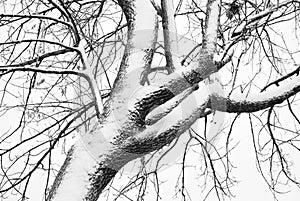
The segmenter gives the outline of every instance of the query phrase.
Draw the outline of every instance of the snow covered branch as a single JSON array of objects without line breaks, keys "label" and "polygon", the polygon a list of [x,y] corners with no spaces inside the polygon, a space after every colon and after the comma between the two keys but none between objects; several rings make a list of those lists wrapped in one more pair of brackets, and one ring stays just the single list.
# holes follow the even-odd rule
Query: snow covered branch
[{"label": "snow covered branch", "polygon": [[259,111],[273,106],[281,103],[290,97],[296,95],[300,90],[300,77],[296,77],[295,79],[275,88],[272,90],[267,90],[261,93],[255,94],[251,94],[247,97],[240,95],[232,95],[230,98],[221,96],[217,94],[210,95],[210,105],[209,107],[215,110],[232,113],[249,113]]},{"label": "snow covered branch", "polygon": [[168,72],[170,73],[179,68],[180,67],[180,63],[176,60],[175,61],[174,56],[173,54],[178,52],[178,44],[177,33],[174,15],[174,8],[173,1],[171,0],[161,0],[162,20],[163,31],[164,39],[164,47],[167,66]]},{"label": "snow covered branch", "polygon": [[84,74],[85,74],[91,88],[94,98],[95,102],[96,114],[99,120],[100,118],[100,116],[103,112],[103,108],[104,108],[102,100],[100,91],[98,87],[98,85],[95,78],[94,78],[91,66],[88,66],[87,56],[85,52],[83,40],[82,39],[79,43],[78,50],[79,51],[82,63],[82,69]]},{"label": "snow covered branch", "polygon": [[[241,96],[235,95],[229,98],[225,97],[221,94],[206,92],[202,90],[195,91],[181,102],[181,104],[176,107],[170,112],[154,124],[147,127],[143,132],[128,139],[126,143],[123,146],[125,150],[136,153],[140,153],[138,147],[144,147],[143,151],[151,152],[160,148],[169,143],[178,136],[187,130],[198,119],[210,114],[211,110],[216,110],[231,113],[249,113],[259,111],[281,103],[290,97],[296,95],[300,90],[300,79],[298,76],[296,79],[272,90],[242,98]],[[188,103],[193,99],[193,96],[198,96],[198,105]],[[182,111],[181,105],[189,105],[189,107],[184,107],[184,111]]]}]

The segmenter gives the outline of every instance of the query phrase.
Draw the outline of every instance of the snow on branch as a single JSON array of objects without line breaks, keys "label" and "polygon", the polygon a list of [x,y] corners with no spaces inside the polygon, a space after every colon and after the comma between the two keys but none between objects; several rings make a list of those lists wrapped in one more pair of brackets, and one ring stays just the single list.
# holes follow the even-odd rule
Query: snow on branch
[{"label": "snow on branch", "polygon": [[296,95],[300,90],[300,77],[296,77],[295,79],[275,88],[272,90],[267,90],[261,93],[255,94],[251,94],[247,97],[240,95],[236,94],[232,94],[230,98],[222,96],[218,94],[214,94],[210,95],[210,103],[209,107],[215,110],[232,113],[249,113],[259,111],[273,106],[281,103],[290,97]]},{"label": "snow on branch", "polygon": [[87,56],[85,52],[83,39],[79,42],[78,51],[79,51],[83,67],[83,72],[86,76],[86,80],[88,80],[90,86],[95,100],[96,116],[97,114],[98,119],[100,119],[100,116],[103,112],[103,107],[104,109],[103,102],[101,96],[100,90],[98,87],[98,85],[95,78],[94,78],[91,66],[88,66]]},{"label": "snow on branch", "polygon": [[[194,93],[186,98],[176,107],[170,112],[161,119],[154,124],[146,127],[144,131],[138,134],[127,139],[125,143],[123,143],[122,148],[129,152],[139,154],[145,154],[155,150],[157,150],[170,143],[177,137],[183,133],[194,124],[197,119],[204,117],[211,113],[211,111],[208,107],[209,101],[208,102],[209,94],[205,91],[201,91],[201,97],[197,100],[198,104],[191,104],[194,100],[194,95],[200,92],[194,90]],[[188,105],[188,107],[184,107],[184,110],[181,106],[183,105]]]},{"label": "snow on branch", "polygon": [[[165,103],[185,90],[197,84],[207,78],[212,74],[218,71],[222,66],[215,63],[214,58],[215,47],[215,43],[217,39],[217,32],[219,24],[220,8],[220,0],[214,1],[209,1],[207,5],[208,9],[208,13],[206,21],[206,36],[204,40],[206,44],[200,51],[200,56],[198,65],[193,66],[193,65],[187,66],[189,67],[179,69],[165,78],[160,80],[155,86],[150,86],[144,87],[143,91],[132,101],[129,104],[128,108],[130,108],[127,113],[130,120],[137,121],[143,121],[149,112],[156,107]],[[138,61],[136,60],[129,64],[131,56],[129,54],[127,61],[128,61],[127,65],[132,67],[138,64]],[[126,98],[130,93],[129,89],[123,89],[122,98]],[[137,12],[136,17],[137,22],[139,19],[139,14]],[[134,41],[135,35],[130,39]],[[136,11],[139,8],[137,2]],[[129,84],[126,83],[127,87],[129,87]]]},{"label": "snow on branch", "polygon": [[178,52],[178,44],[177,33],[174,15],[174,10],[173,1],[171,0],[161,0],[162,19],[162,23],[164,39],[164,47],[167,66],[168,67],[167,69],[169,73],[174,72],[174,70],[179,68],[180,67],[180,63],[176,60],[175,61],[174,56],[173,54]]},{"label": "snow on branch", "polygon": [[214,52],[215,50],[217,37],[219,24],[220,13],[221,5],[221,1],[219,0],[209,0],[206,7],[207,7],[207,13],[205,22],[206,22],[205,26],[205,30],[203,42],[203,48],[210,52]]},{"label": "snow on branch", "polygon": [[[130,152],[140,154],[142,150],[144,154],[158,149],[169,143],[178,136],[183,133],[198,119],[206,116],[211,113],[211,110],[216,110],[231,113],[247,113],[259,111],[281,103],[290,97],[297,94],[300,90],[300,78],[298,77],[292,81],[274,89],[261,93],[244,97],[237,95],[233,95],[229,98],[216,93],[210,93],[204,90],[195,91],[179,103],[172,111],[165,115],[160,120],[156,120],[155,124],[149,125],[143,132],[128,139],[121,147]],[[188,104],[193,98],[193,96],[198,96],[198,104]],[[189,105],[189,107],[181,108],[182,105]],[[143,150],[139,149],[142,145]]]},{"label": "snow on branch", "polygon": [[[192,86],[194,87],[189,88],[180,94],[176,96],[164,104],[159,106],[159,107],[150,112],[145,121],[146,125],[152,125],[164,117],[169,113],[176,107],[181,104],[184,99],[188,97],[191,93],[199,88],[198,85]],[[160,111],[157,111],[158,110]]]}]

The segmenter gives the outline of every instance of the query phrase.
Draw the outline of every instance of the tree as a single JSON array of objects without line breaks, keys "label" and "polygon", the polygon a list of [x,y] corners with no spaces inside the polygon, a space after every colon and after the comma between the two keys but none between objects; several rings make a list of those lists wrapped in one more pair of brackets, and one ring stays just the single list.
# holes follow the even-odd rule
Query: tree
[{"label": "tree", "polygon": [[[155,159],[158,164],[184,134],[188,139],[182,152],[182,169],[178,192],[184,201],[190,199],[185,179],[189,150],[194,149],[203,157],[201,163],[203,167],[201,174],[207,196],[213,193],[220,200],[232,196],[231,188],[236,182],[231,172],[234,167],[230,157],[236,145],[231,143],[233,128],[239,118],[248,117],[258,169],[275,197],[285,183],[299,187],[297,172],[293,170],[293,155],[299,154],[299,130],[300,122],[297,112],[298,93],[300,89],[299,70],[299,15],[300,1],[230,1],[210,0],[206,2],[190,0],[183,1],[125,0],[112,1],[56,0],[17,0],[13,2],[1,0],[1,64],[0,68],[1,84],[1,119],[5,120],[13,113],[18,121],[1,129],[1,199],[7,199],[12,192],[25,201],[34,175],[44,174],[44,199],[49,201],[68,200],[96,200],[113,188],[112,180],[117,174],[121,174],[123,166],[137,159],[141,161],[139,170],[115,196],[121,198],[143,200],[146,195],[149,178],[153,177],[153,183],[156,200],[160,199],[158,165],[148,173],[145,166]],[[65,160],[58,169],[59,151],[64,152],[69,147]],[[138,191],[138,195],[129,198],[129,190]],[[231,115],[229,127],[225,122],[225,114]],[[203,130],[193,128],[197,122],[203,125]],[[188,37],[194,37],[194,43],[188,43]],[[181,30],[186,34],[178,35]]]}]

